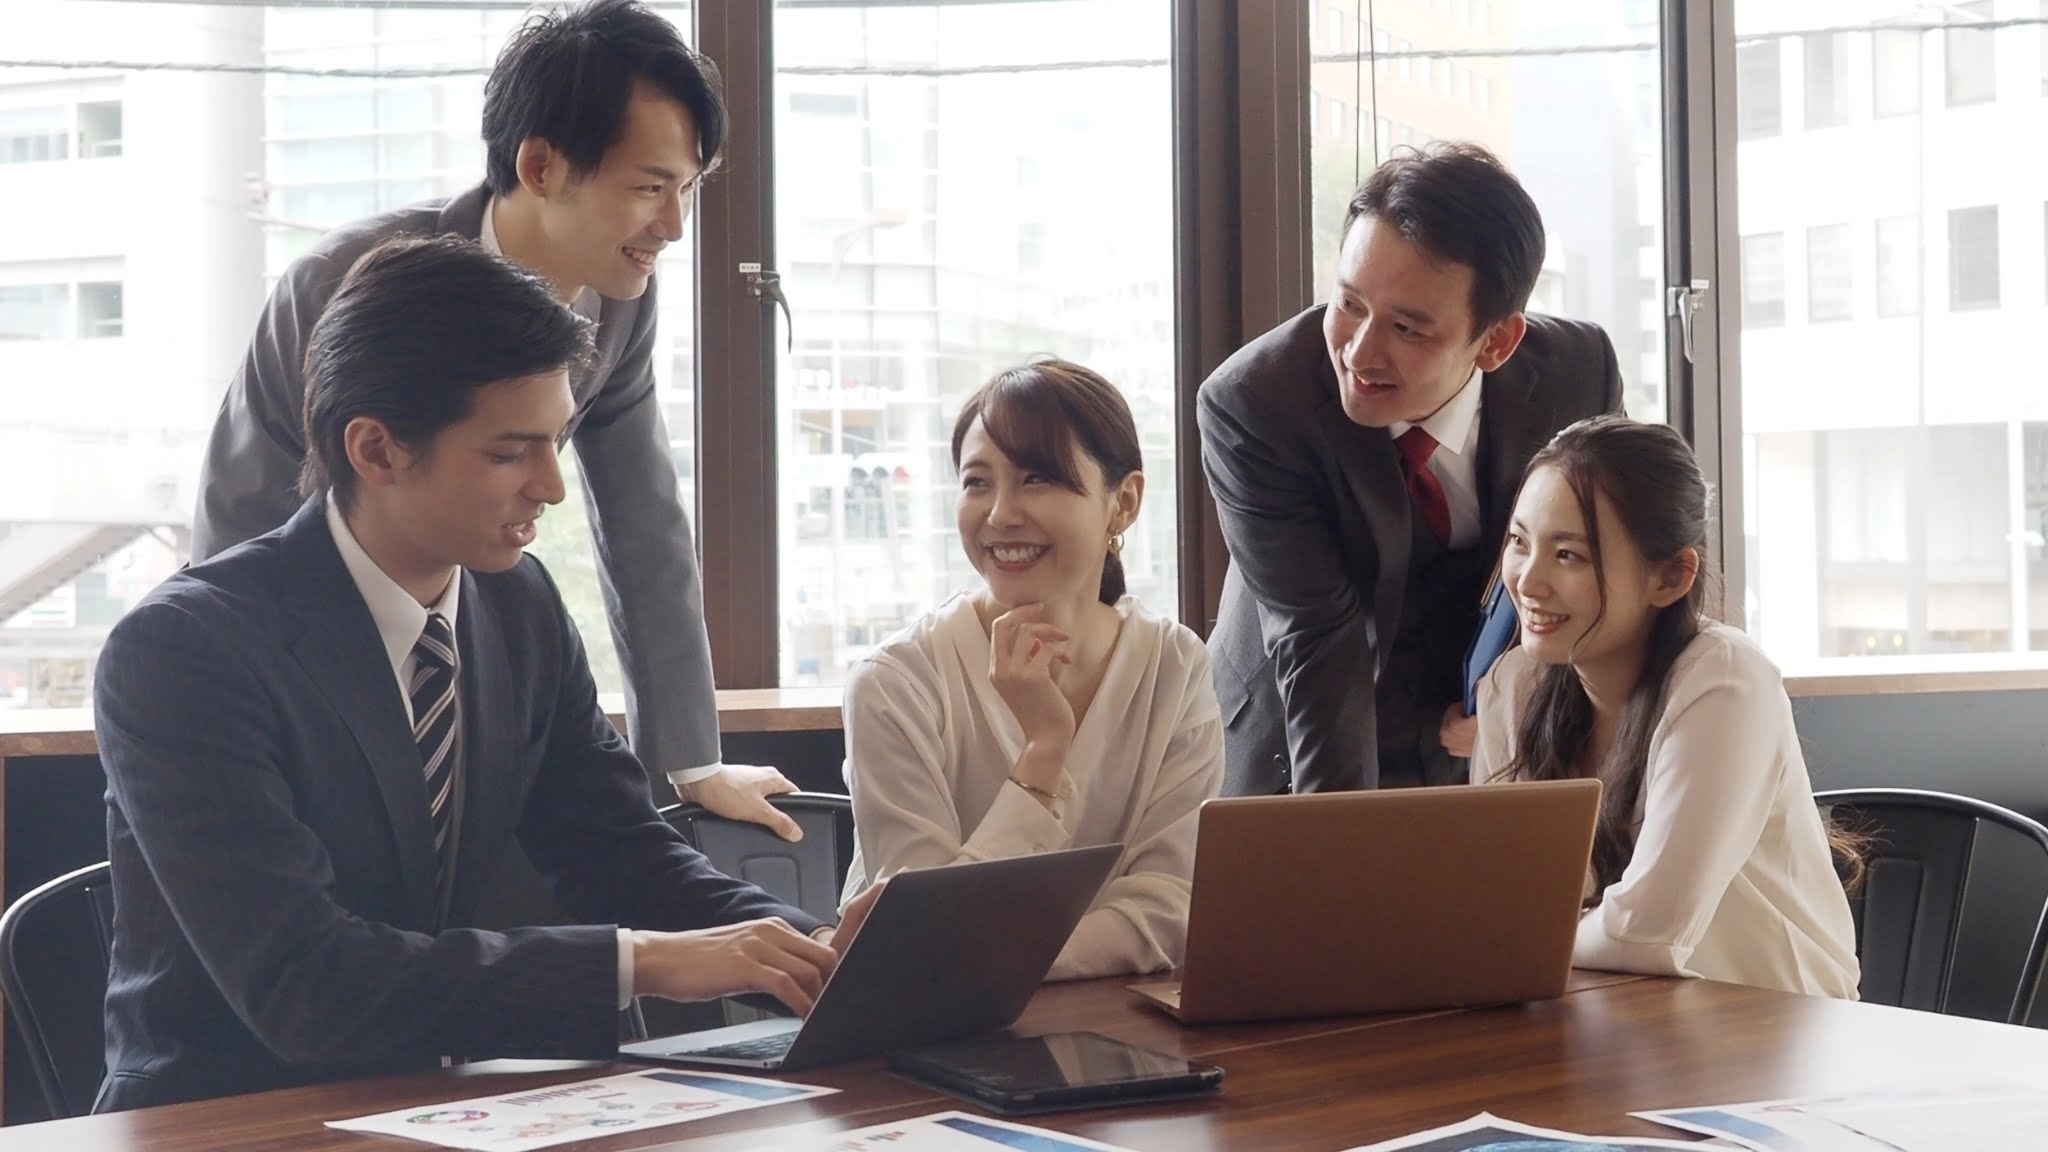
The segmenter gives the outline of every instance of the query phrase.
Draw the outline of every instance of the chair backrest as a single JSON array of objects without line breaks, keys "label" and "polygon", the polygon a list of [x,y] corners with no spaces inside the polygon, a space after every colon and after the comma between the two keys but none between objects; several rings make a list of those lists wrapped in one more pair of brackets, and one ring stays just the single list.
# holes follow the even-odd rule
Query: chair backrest
[{"label": "chair backrest", "polygon": [[[2048,827],[2003,807],[1972,798],[1915,789],[1870,789],[1821,792],[1815,799],[1840,825],[1868,837],[1863,885],[1850,896],[1857,923],[1862,998],[1868,1002],[1946,1013],[1962,927],[1965,895],[1978,862],[1978,849],[1986,824],[2009,830],[2037,849],[2048,863]],[[2033,927],[2007,1012],[2007,1023],[2025,1023],[2031,1013],[2048,959],[2048,901],[2003,913]]]},{"label": "chair backrest", "polygon": [[82,1115],[89,1111],[104,1073],[104,1009],[113,922],[113,900],[108,863],[97,863],[50,880],[18,898],[0,917],[0,990],[4,990],[6,1010],[20,1032],[31,1067],[52,1119]]},{"label": "chair backrest", "polygon": [[662,809],[663,815],[723,873],[756,885],[797,908],[828,921],[836,920],[841,887],[851,861],[854,843],[850,797],[835,794],[798,792],[770,798],[771,804],[797,821],[805,836],[796,843],[785,842],[763,826],[721,818],[694,804],[678,804]]}]

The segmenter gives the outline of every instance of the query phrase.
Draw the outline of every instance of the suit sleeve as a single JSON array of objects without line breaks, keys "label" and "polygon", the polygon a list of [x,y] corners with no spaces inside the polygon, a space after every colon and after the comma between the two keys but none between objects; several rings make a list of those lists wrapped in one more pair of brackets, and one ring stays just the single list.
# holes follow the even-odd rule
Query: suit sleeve
[{"label": "suit sleeve", "polygon": [[627,345],[573,438],[583,474],[598,567],[615,643],[626,674],[626,708],[632,747],[653,768],[666,775],[714,765],[721,760],[715,689],[693,533],[683,505],[653,371],[656,310],[653,283],[641,299]]},{"label": "suit sleeve", "polygon": [[296,487],[305,448],[303,433],[303,358],[311,331],[346,270],[319,254],[295,262],[272,290],[242,362],[223,397],[201,467],[198,502],[192,527],[191,558],[195,563],[284,524],[303,502]]},{"label": "suit sleeve", "polygon": [[180,932],[236,1016],[282,1060],[299,1064],[385,1063],[455,1054],[477,1057],[555,1052],[597,1057],[616,1049],[616,932],[609,926],[422,933],[359,917],[335,903],[333,866],[318,835],[295,815],[295,796],[282,766],[291,744],[262,678],[231,649],[232,637],[178,604],[156,603],[131,614],[111,635],[97,667],[96,725],[112,806],[117,807]]},{"label": "suit sleeve", "polygon": [[1266,414],[1255,411],[1239,380],[1223,380],[1220,373],[1202,387],[1197,404],[1203,463],[1231,560],[1257,604],[1264,646],[1275,666],[1296,792],[1357,790],[1378,785],[1374,702],[1375,632],[1370,589],[1360,589],[1346,567],[1330,509],[1311,476],[1304,447],[1283,441]]},{"label": "suit sleeve", "polygon": [[1624,394],[1625,386],[1618,362],[1618,357],[1611,340],[1604,329],[1594,327],[1593,331],[1598,342],[1603,365],[1602,406],[1600,413],[1620,413],[1624,411],[1625,398]]},{"label": "suit sleeve", "polygon": [[601,710],[580,637],[557,599],[553,610],[559,679],[549,745],[520,822],[520,842],[565,909],[578,919],[663,931],[686,931],[763,918],[780,918],[807,935],[824,925],[819,920],[772,897],[762,889],[720,873],[660,816],[653,802],[643,766]]}]

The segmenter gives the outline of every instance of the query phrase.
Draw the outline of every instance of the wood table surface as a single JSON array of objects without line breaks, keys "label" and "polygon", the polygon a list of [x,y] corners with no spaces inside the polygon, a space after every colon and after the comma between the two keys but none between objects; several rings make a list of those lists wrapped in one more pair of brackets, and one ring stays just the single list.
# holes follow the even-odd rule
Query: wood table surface
[{"label": "wood table surface", "polygon": [[[1048,987],[1017,1025],[1025,1033],[1085,1028],[1225,1067],[1224,1090],[1214,1098],[1035,1117],[1028,1123],[1149,1152],[1201,1152],[1208,1149],[1295,1149],[1330,1152],[1453,1122],[1482,1111],[1529,1123],[1597,1134],[1682,1136],[1626,1116],[1633,1110],[1888,1088],[1960,1078],[2048,1079],[2048,1032],[1706,982],[1579,974],[1569,994],[1557,1000],[1507,1008],[1187,1028],[1136,1002],[1119,981]],[[235,1152],[419,1150],[429,1145],[327,1130],[324,1121],[629,1071],[629,1065],[497,1061],[442,1073],[325,1085],[127,1113],[0,1129],[0,1150]],[[659,1149],[730,1152],[767,1146],[769,1128],[819,1134],[968,1106],[887,1074],[876,1060],[788,1076],[842,1090],[834,1095],[661,1129],[564,1145],[593,1152]]]}]

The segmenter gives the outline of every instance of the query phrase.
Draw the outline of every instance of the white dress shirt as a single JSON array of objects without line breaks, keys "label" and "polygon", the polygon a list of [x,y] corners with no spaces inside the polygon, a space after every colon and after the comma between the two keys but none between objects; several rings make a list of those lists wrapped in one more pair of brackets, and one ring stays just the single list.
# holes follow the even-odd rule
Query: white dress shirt
[{"label": "white dress shirt", "polygon": [[858,841],[842,900],[851,900],[876,879],[907,869],[1113,843],[1126,845],[1114,873],[1061,952],[1050,973],[1052,980],[1147,972],[1175,967],[1183,954],[1199,805],[1219,791],[1223,770],[1222,726],[1204,644],[1192,631],[1125,598],[1116,607],[1124,622],[1094,698],[1081,720],[1068,755],[1056,813],[1010,778],[1025,745],[1023,731],[989,679],[991,645],[970,598],[963,594],[915,623],[851,670],[845,701],[847,769]]},{"label": "white dress shirt", "polygon": [[343,562],[371,614],[388,657],[409,725],[414,721],[408,687],[418,662],[413,652],[432,612],[445,616],[452,631],[457,624],[460,578],[453,578],[432,608],[423,606],[379,567],[355,539],[331,493],[326,500],[326,520]]},{"label": "white dress shirt", "polygon": [[[1476,364],[1468,380],[1455,395],[1419,425],[1440,445],[1430,458],[1429,468],[1445,489],[1451,520],[1451,549],[1467,549],[1479,543],[1483,527],[1477,475],[1477,458],[1483,390],[1483,374]],[[1388,427],[1389,434],[1396,439],[1417,425],[1398,421]]]},{"label": "white dress shirt", "polygon": [[[486,203],[481,220],[479,243],[491,254],[504,256],[503,250],[494,225],[495,208],[497,201],[494,197]],[[719,774],[725,766],[720,762],[672,771],[667,774],[679,791],[689,785]],[[599,320],[603,302],[595,290],[585,286],[572,303],[572,308],[580,315],[594,323]]]},{"label": "white dress shirt", "polygon": [[[1652,739],[1641,793],[1638,842],[1627,868],[1579,922],[1573,963],[1589,968],[1706,978],[1811,995],[1856,999],[1860,974],[1852,915],[1834,864],[1778,669],[1747,635],[1724,624],[1708,623],[1675,662]],[[1539,668],[1525,649],[1508,651],[1481,684],[1478,736],[1471,767],[1474,782],[1488,782],[1512,759],[1519,718]]]},{"label": "white dress shirt", "polygon": [[[431,609],[421,604],[386,574],[361,546],[346,523],[331,492],[326,499],[326,522],[345,566],[369,610],[392,666],[397,690],[410,726],[414,719],[408,685],[418,663],[413,650],[425,628],[430,613],[437,612],[446,617],[452,632],[456,624],[461,581],[459,569]],[[618,1004],[622,1010],[631,1002],[634,984],[631,947],[627,929],[618,930]],[[461,756],[461,743],[458,739],[456,755]]]}]

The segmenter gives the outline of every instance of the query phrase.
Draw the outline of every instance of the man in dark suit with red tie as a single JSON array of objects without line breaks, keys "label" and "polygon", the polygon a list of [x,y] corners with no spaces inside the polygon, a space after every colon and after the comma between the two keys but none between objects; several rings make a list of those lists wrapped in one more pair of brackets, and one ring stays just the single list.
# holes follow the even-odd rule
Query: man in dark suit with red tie
[{"label": "man in dark suit with red tie", "polygon": [[1524,313],[1545,258],[1544,228],[1533,200],[1494,157],[1474,145],[1441,143],[1391,158],[1371,175],[1350,202],[1331,298],[1259,337],[1218,368],[1199,390],[1202,457],[1232,559],[1209,651],[1226,725],[1226,794],[1312,792],[1460,781],[1472,723],[1465,706],[1465,663],[1522,471],[1553,433],[1580,418],[1620,408],[1622,384],[1611,342],[1593,325]]}]

